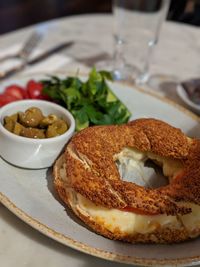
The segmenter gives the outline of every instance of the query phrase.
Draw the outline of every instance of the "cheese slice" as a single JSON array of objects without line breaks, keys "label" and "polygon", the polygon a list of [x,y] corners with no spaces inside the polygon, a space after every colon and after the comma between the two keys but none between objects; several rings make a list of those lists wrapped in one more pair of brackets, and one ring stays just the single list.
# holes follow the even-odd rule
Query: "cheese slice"
[{"label": "cheese slice", "polygon": [[175,228],[180,227],[180,224],[176,217],[177,216],[157,215],[149,216],[145,215],[141,215],[130,212],[123,211],[116,209],[109,209],[95,204],[78,193],[76,194],[77,202],[76,207],[79,211],[84,212],[85,215],[93,219],[97,223],[101,224],[107,229],[112,232],[119,230],[124,233],[130,234],[139,233],[143,234],[150,233],[157,229],[161,227],[173,227]]}]

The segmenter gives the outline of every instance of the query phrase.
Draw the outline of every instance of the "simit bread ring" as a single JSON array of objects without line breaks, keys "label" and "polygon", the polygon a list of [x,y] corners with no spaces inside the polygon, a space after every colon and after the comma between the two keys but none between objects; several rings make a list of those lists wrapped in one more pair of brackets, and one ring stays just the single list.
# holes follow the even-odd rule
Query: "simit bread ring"
[{"label": "simit bread ring", "polygon": [[[111,239],[133,242],[166,243],[178,242],[197,237],[200,233],[200,140],[189,138],[178,129],[173,127],[166,123],[155,119],[138,119],[127,124],[118,126],[96,126],[85,129],[75,135],[67,146],[65,152],[57,161],[54,166],[54,185],[62,200],[73,210],[76,215],[96,232]],[[122,180],[119,173],[116,162],[131,162],[143,164],[149,158],[162,167],[164,175],[169,178],[169,185],[153,189],[140,186],[136,184]]]}]

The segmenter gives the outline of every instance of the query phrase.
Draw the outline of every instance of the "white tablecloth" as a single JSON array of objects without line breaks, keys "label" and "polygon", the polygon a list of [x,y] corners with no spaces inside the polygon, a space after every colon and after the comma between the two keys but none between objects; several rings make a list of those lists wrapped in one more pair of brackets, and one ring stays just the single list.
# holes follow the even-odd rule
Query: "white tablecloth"
[{"label": "white tablecloth", "polygon": [[[0,266],[4,267],[25,266],[31,267],[40,266],[57,267],[71,266],[75,267],[98,266],[110,267],[127,266],[123,264],[108,262],[76,251],[57,242],[41,234],[27,225],[0,204]],[[65,65],[61,67],[61,71],[76,73],[77,69],[81,72],[87,72],[89,68],[80,63],[81,59],[98,55],[102,53],[107,53],[112,56],[113,47],[112,26],[112,20],[111,16],[105,15],[86,15],[82,16],[74,16],[52,21],[41,25],[48,33],[40,45],[40,49],[45,49],[62,41],[71,40],[75,40],[75,45],[71,48],[62,53],[62,57],[73,58],[77,58],[76,62],[67,60]],[[199,58],[200,44],[200,32],[198,28],[185,25],[166,22],[163,26],[159,43],[156,48],[151,66],[151,74],[162,74],[164,80],[167,76],[177,79],[184,79],[200,75],[200,62]],[[4,49],[16,43],[23,42],[28,36],[35,26],[0,36],[0,50]],[[159,92],[181,103],[177,96],[172,84],[169,86],[165,86]]]}]

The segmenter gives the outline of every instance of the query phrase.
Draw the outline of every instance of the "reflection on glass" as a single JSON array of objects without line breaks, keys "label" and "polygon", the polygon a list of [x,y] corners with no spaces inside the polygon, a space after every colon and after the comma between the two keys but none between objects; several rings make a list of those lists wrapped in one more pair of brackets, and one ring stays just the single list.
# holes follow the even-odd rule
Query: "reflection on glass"
[{"label": "reflection on glass", "polygon": [[124,79],[134,79],[136,83],[145,83],[149,77],[149,67],[151,59],[152,50],[158,41],[161,25],[166,16],[169,6],[170,0],[113,0],[114,28],[114,33],[115,47],[113,67],[114,78],[119,80]]}]

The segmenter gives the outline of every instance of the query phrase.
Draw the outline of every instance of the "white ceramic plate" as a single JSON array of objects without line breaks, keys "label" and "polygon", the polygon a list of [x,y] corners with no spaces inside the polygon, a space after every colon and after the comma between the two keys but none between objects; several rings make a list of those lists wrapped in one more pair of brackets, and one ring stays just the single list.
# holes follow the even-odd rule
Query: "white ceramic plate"
[{"label": "white ceramic plate", "polygon": [[177,84],[177,93],[178,95],[181,99],[187,106],[189,108],[193,111],[198,114],[200,114],[200,105],[196,104],[192,101],[191,101],[183,87],[179,84],[178,86]]},{"label": "white ceramic plate", "polygon": [[[169,245],[148,245],[142,244],[136,245],[110,240],[96,234],[83,225],[70,211],[63,206],[54,193],[52,182],[52,174],[51,169],[39,170],[26,170],[17,168],[12,166],[0,159],[0,201],[10,210],[20,218],[27,223],[44,234],[66,245],[88,254],[110,260],[148,266],[152,265],[185,266],[196,265],[200,260],[200,238],[179,244]],[[154,117],[165,121],[185,131],[188,135],[200,137],[200,127],[198,118],[191,113],[180,107],[167,101],[139,89],[132,88],[127,85],[117,84],[113,84],[113,90],[128,107],[132,113],[132,118],[145,117]],[[19,81],[23,84],[26,81]]]}]

